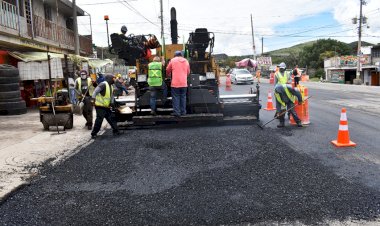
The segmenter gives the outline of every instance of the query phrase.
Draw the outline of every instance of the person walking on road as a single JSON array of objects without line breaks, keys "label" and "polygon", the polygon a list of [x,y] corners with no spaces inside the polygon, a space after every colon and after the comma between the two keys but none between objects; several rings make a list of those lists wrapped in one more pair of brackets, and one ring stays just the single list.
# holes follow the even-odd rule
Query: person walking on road
[{"label": "person walking on road", "polygon": [[300,79],[301,75],[301,71],[298,69],[298,65],[296,65],[296,67],[294,69],[292,75],[293,73],[294,79],[294,85],[297,87],[299,84]]},{"label": "person walking on road", "polygon": [[277,84],[275,87],[276,107],[276,115],[278,118],[280,122],[276,127],[281,128],[285,126],[285,116],[284,112],[289,109],[289,112],[293,117],[298,127],[302,127],[302,123],[294,109],[290,109],[294,106],[295,100],[297,97],[299,104],[302,104],[303,99],[301,94],[298,90],[298,88],[292,88],[292,86],[287,84]]},{"label": "person walking on road", "polygon": [[95,85],[96,87],[96,82],[92,81],[92,79],[88,77],[88,74],[86,70],[81,70],[80,73],[80,77],[76,79],[75,84],[75,89],[79,97],[78,100],[82,101],[84,105],[83,104],[83,109],[82,113],[85,119],[86,119],[86,125],[89,131],[92,129],[93,121],[93,107],[91,103],[91,96],[93,93]]},{"label": "person walking on road", "polygon": [[164,61],[161,62],[161,60],[159,56],[155,56],[153,60],[153,62],[149,63],[148,68],[148,82],[150,93],[150,101],[151,113],[152,115],[156,115],[156,104],[157,94],[161,89],[163,92],[162,103],[165,104],[167,97],[167,87],[165,83],[165,81],[163,81],[162,73],[162,69],[164,64]]},{"label": "person walking on road", "polygon": [[279,67],[279,71],[275,73],[275,82],[276,86],[278,84],[286,84],[288,83],[290,78],[289,74],[285,71],[286,69],[286,65],[283,61],[282,63],[280,63]]},{"label": "person walking on road", "polygon": [[262,70],[257,70],[256,73],[257,83],[260,83],[261,71]]},{"label": "person walking on road", "polygon": [[99,84],[94,91],[92,97],[92,103],[94,103],[96,112],[96,118],[95,122],[94,127],[91,133],[91,138],[94,139],[96,138],[97,134],[100,130],[104,117],[111,126],[113,130],[113,135],[119,135],[120,133],[119,129],[118,129],[116,120],[113,118],[111,108],[113,104],[113,89],[112,85],[114,84],[114,75],[106,75],[105,81]]},{"label": "person walking on road", "polygon": [[190,73],[190,68],[189,63],[182,55],[182,51],[176,51],[175,56],[169,63],[166,70],[166,74],[169,75],[171,74],[172,79],[171,80],[171,92],[173,100],[173,114],[171,115],[177,116],[186,115],[186,102],[187,82],[187,78]]}]

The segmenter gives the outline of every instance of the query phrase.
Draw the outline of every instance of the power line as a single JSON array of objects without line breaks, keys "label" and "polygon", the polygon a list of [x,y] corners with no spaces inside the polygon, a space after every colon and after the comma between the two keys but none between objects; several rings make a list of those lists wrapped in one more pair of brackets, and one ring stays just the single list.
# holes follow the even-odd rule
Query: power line
[{"label": "power line", "polygon": [[156,24],[147,18],[137,10],[130,4],[125,0],[119,0],[122,4],[133,12],[137,14],[153,25],[158,27],[160,26]]}]

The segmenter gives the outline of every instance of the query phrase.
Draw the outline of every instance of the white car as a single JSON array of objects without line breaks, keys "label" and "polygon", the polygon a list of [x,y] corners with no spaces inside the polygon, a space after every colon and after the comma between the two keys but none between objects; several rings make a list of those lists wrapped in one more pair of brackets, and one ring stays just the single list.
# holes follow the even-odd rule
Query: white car
[{"label": "white car", "polygon": [[231,78],[232,83],[236,84],[243,83],[248,83],[253,84],[253,77],[251,73],[246,69],[233,69],[231,73],[230,72]]}]

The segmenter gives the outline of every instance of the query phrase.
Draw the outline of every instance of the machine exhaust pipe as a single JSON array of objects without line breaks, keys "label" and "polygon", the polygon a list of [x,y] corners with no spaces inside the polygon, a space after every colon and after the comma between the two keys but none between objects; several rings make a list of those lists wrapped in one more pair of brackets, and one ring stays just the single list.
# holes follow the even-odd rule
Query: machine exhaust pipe
[{"label": "machine exhaust pipe", "polygon": [[170,12],[171,14],[170,27],[171,25],[171,36],[172,44],[178,44],[178,34],[177,23],[178,25],[176,18],[176,11],[174,7],[172,7]]}]

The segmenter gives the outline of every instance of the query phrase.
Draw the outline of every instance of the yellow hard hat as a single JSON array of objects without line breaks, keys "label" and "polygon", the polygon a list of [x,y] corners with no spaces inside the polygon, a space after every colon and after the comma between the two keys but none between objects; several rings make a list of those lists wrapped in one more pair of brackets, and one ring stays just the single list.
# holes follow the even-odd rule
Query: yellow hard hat
[{"label": "yellow hard hat", "polygon": [[116,77],[116,78],[120,78],[121,76],[121,74],[117,74]]}]

